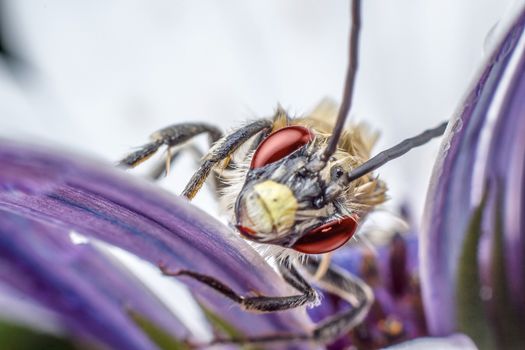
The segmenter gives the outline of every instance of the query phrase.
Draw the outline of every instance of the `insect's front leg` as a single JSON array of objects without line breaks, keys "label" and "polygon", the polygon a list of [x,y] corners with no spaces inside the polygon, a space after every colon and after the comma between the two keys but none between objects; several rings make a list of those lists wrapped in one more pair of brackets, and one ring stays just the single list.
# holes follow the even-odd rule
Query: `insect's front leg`
[{"label": "insect's front leg", "polygon": [[[202,123],[187,123],[174,125],[160,130],[153,134],[151,137],[153,141],[140,147],[137,151],[130,154],[119,162],[119,166],[127,168],[134,167],[151,157],[161,146],[166,145],[168,149],[181,144],[202,133],[208,133],[210,136],[210,142],[214,144],[202,161],[198,169],[185,188],[182,195],[192,199],[201,187],[215,165],[228,157],[250,138],[258,133],[262,131],[270,131],[273,125],[273,121],[268,119],[261,119],[240,128],[225,137],[221,138],[221,132],[216,128],[208,124]],[[162,173],[161,167],[158,167],[153,170],[151,177],[158,178]],[[167,165],[179,155],[179,151],[172,154],[168,153]]]},{"label": "insect's front leg", "polygon": [[[208,133],[211,144],[222,137],[221,131],[217,128],[211,125],[204,123],[183,123],[181,124],[176,124],[159,130],[151,135],[150,137],[152,141],[142,146],[136,151],[128,155],[119,162],[119,166],[127,168],[135,167],[152,156],[163,145],[167,146],[168,150],[173,147],[181,144],[191,139],[196,136],[204,133]],[[172,158],[169,154],[168,158]]]},{"label": "insect's front leg", "polygon": [[261,119],[240,128],[228,135],[224,137],[216,143],[214,145],[203,159],[199,168],[189,181],[182,193],[182,195],[190,199],[192,199],[200,189],[213,168],[216,165],[223,160],[227,158],[249,139],[253,136],[262,131],[268,131],[272,129],[273,121],[269,119]]}]

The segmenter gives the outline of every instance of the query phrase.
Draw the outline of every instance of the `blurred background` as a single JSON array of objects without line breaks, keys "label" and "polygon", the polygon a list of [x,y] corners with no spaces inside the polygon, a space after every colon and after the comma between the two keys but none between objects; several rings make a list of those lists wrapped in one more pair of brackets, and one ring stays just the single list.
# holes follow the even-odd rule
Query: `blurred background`
[{"label": "blurred background", "polygon": [[[187,121],[209,121],[228,131],[248,120],[270,116],[278,102],[295,116],[307,112],[326,96],[340,101],[347,60],[347,39],[349,27],[348,1],[278,0],[252,1],[232,0],[220,1],[124,0],[77,2],[65,0],[42,1],[22,0],[1,0],[0,5],[1,44],[0,75],[0,136],[49,143],[114,162],[138,145],[145,143],[150,133],[169,124]],[[366,121],[382,134],[376,152],[438,123],[452,114],[482,58],[485,39],[511,0],[365,0],[364,4],[360,59],[352,119]],[[421,212],[430,172],[439,142],[435,141],[382,168],[379,175],[389,184],[391,200],[387,207],[395,208],[405,200],[410,202],[417,218]],[[182,189],[195,167],[195,161],[188,156],[163,185],[174,190]],[[203,193],[195,202],[199,205],[214,208],[211,199]]]},{"label": "blurred background", "polygon": [[[278,102],[294,116],[310,111],[325,96],[340,101],[346,69],[349,22],[349,1],[277,0],[242,1],[102,0],[85,2],[64,0],[0,0],[0,137],[49,144],[64,150],[80,152],[113,164],[133,148],[146,142],[150,133],[167,125],[187,121],[205,121],[217,124],[226,132],[249,120],[271,116]],[[352,117],[356,121],[366,121],[382,134],[376,152],[438,124],[452,115],[483,58],[488,35],[512,0],[364,0],[360,60]],[[378,174],[389,184],[391,201],[384,206],[386,212],[396,212],[400,204],[409,202],[417,224],[420,219],[429,178],[440,141],[434,141],[383,167]],[[179,192],[196,168],[196,162],[190,155],[182,157],[168,178],[161,180],[162,187]],[[212,196],[205,191],[193,201],[213,215],[218,212]],[[168,301],[173,299],[168,281],[159,277],[154,283]],[[373,225],[387,229],[382,219],[372,218]],[[146,274],[159,274],[153,267],[143,267]],[[201,137],[198,141],[204,150],[206,139]]]}]

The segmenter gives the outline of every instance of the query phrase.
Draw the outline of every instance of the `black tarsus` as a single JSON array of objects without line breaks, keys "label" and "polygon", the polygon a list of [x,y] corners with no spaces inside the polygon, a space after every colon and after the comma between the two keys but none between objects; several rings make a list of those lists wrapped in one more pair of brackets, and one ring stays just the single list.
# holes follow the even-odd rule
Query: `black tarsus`
[{"label": "black tarsus", "polygon": [[[320,287],[328,286],[328,290],[338,295],[352,305],[351,309],[342,312],[326,319],[321,322],[309,333],[279,333],[256,336],[250,336],[235,338],[216,338],[208,345],[229,343],[246,344],[269,343],[275,342],[314,341],[325,343],[335,340],[339,336],[349,331],[363,320],[373,300],[373,294],[370,288],[360,279],[337,267],[331,266],[320,280]],[[285,260],[277,266],[285,281],[302,294],[279,297],[260,296],[252,297],[240,295],[216,278],[187,270],[171,271],[165,264],[159,264],[160,269],[165,276],[187,276],[208,286],[248,310],[269,312],[285,310],[308,304],[314,304],[319,301],[317,293],[289,261]],[[313,277],[319,266],[319,260],[310,259],[301,266]],[[344,296],[349,294],[353,297]]]},{"label": "black tarsus", "polygon": [[157,140],[146,144],[142,146],[136,151],[128,155],[117,163],[119,167],[128,168],[134,167],[144,161],[151,157],[164,143],[162,140]]},{"label": "black tarsus", "polygon": [[449,121],[445,121],[438,126],[434,128],[426,130],[420,134],[404,140],[398,144],[386,150],[381,152],[347,174],[347,181],[350,182],[355,180],[369,173],[390,161],[403,155],[412,149],[428,142],[433,138],[441,136],[445,131]]},{"label": "black tarsus", "polygon": [[187,270],[172,271],[162,264],[159,267],[163,274],[169,276],[186,276],[206,285],[233,301],[239,304],[243,309],[261,312],[273,312],[295,308],[307,304],[311,304],[318,301],[318,296],[314,289],[306,282],[293,266],[287,264],[278,266],[284,279],[302,294],[287,296],[243,296],[238,294],[228,286],[214,277]]},{"label": "black tarsus", "polygon": [[126,168],[134,167],[150,157],[162,146],[173,147],[181,144],[200,134],[207,133],[210,139],[210,144],[222,137],[221,131],[216,127],[206,123],[182,123],[169,126],[159,130],[151,136],[152,142],[144,145],[134,152],[127,156],[118,163],[119,166]]},{"label": "black tarsus", "polygon": [[[250,336],[235,338],[217,338],[210,344],[223,344],[227,343],[248,344],[254,344],[280,342],[285,342],[312,341],[324,343],[328,343],[336,339],[350,330],[362,321],[373,301],[373,294],[370,288],[362,281],[358,278],[339,268],[331,266],[321,280],[326,285],[330,285],[333,292],[339,290],[347,293],[351,293],[354,300],[350,300],[342,295],[339,295],[353,306],[349,309],[326,319],[317,324],[315,328],[309,333],[279,333],[256,336]],[[314,275],[319,267],[319,261],[310,258],[303,266],[310,275]],[[301,281],[307,282],[295,271],[296,276],[293,277],[292,281],[298,276]],[[288,283],[292,282],[283,275]],[[291,285],[298,288],[293,284]]]}]

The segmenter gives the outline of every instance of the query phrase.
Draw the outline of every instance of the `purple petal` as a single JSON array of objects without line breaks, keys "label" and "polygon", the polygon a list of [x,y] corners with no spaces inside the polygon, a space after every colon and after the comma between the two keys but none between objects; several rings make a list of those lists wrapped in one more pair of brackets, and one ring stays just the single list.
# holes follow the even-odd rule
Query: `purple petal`
[{"label": "purple petal", "polygon": [[[240,293],[256,292],[271,295],[286,295],[292,291],[252,248],[218,221],[190,204],[185,200],[174,196],[149,183],[126,174],[118,169],[76,156],[70,156],[36,147],[0,140],[0,163],[2,167],[0,174],[0,207],[30,217],[53,223],[61,227],[100,239],[129,251],[154,264],[162,263],[174,270],[183,268],[216,277]],[[265,334],[277,331],[304,331],[310,327],[310,323],[302,310],[268,314],[252,314],[233,307],[231,302],[201,284],[181,278],[206,305],[247,334]]]},{"label": "purple petal", "polygon": [[[502,280],[494,281],[494,250],[497,237],[497,212],[502,215],[502,231],[504,246],[503,270],[509,278],[503,282],[509,290],[508,300],[522,316],[524,308],[525,248],[524,202],[525,198],[524,178],[525,166],[525,7],[521,5],[482,71],[451,124],[443,142],[441,154],[435,166],[428,198],[420,248],[423,295],[430,334],[445,335],[453,333],[458,327],[458,311],[462,305],[457,304],[457,284],[459,259],[465,249],[464,244],[468,226],[475,208],[480,205],[483,194],[487,193],[489,197],[481,218],[481,235],[478,250],[477,277],[483,288],[473,292],[474,297],[487,301],[490,309],[491,296],[501,284]],[[492,325],[500,323],[495,319]]]},{"label": "purple petal", "polygon": [[8,212],[0,211],[0,277],[3,283],[9,285],[27,297],[61,315],[61,324],[65,328],[113,348],[138,349],[157,349],[151,340],[139,329],[128,315],[128,310],[139,312],[180,338],[188,335],[186,330],[161,303],[123,270],[114,267],[111,262],[98,253],[88,245],[74,245],[63,230],[52,225],[39,222]]},{"label": "purple petal", "polygon": [[63,327],[60,326],[60,316],[55,312],[37,304],[36,301],[29,299],[22,294],[11,287],[0,282],[0,320],[4,320],[21,326],[41,332],[61,336],[64,332]]}]

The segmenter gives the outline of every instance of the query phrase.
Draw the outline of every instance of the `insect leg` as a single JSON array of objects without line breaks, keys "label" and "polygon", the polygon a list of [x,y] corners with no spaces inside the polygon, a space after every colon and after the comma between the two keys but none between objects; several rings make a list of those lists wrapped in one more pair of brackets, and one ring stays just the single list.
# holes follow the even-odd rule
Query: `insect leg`
[{"label": "insect leg", "polygon": [[[323,343],[327,343],[348,332],[363,321],[367,314],[373,302],[374,298],[372,289],[363,281],[359,278],[338,267],[331,265],[322,278],[318,283],[323,289],[340,297],[351,304],[351,309],[335,315],[319,323],[311,335],[312,339]],[[312,259],[303,265],[310,274],[315,274],[319,267],[319,262]]]},{"label": "insect leg", "polygon": [[170,271],[167,267],[160,265],[159,267],[164,275],[171,276],[186,276],[198,281],[212,288],[226,297],[239,304],[243,309],[261,312],[270,312],[284,310],[293,308],[308,304],[315,305],[318,301],[318,294],[304,279],[293,266],[287,264],[280,266],[280,270],[285,280],[302,294],[280,297],[258,296],[252,297],[239,295],[224,283],[213,277],[186,270]]},{"label": "insect leg", "polygon": [[[189,152],[196,161],[200,160],[204,155],[202,151],[199,148],[192,144],[190,144],[181,149],[176,150],[176,151],[171,153],[169,163],[172,166],[175,162],[183,152]],[[168,168],[164,162],[159,162],[148,175],[148,177],[154,180],[157,180],[166,174]]]},{"label": "insect leg", "polygon": [[261,119],[238,129],[232,133],[224,137],[216,143],[214,145],[203,159],[199,168],[190,180],[183,191],[182,195],[190,199],[193,198],[202,186],[205,180],[209,175],[213,167],[223,160],[230,156],[234,152],[246,141],[253,136],[262,131],[272,129],[273,121],[269,119]]},{"label": "insect leg", "polygon": [[[362,322],[373,302],[373,293],[370,287],[361,280],[343,270],[332,265],[319,282],[320,286],[324,289],[341,297],[352,305],[351,309],[335,315],[319,323],[311,333],[280,333],[258,336],[238,338],[216,339],[211,344],[235,343],[240,344],[268,343],[275,342],[291,342],[312,341],[322,343],[330,343]],[[311,259],[303,265],[303,266],[309,274],[313,276],[319,268],[319,262]],[[294,283],[287,280],[292,285]]]},{"label": "insect leg", "polygon": [[329,252],[322,255],[321,261],[318,268],[313,277],[314,277],[315,282],[321,279],[329,269],[331,262],[332,252]]},{"label": "insect leg", "polygon": [[176,124],[159,130],[151,135],[152,141],[144,145],[134,152],[127,156],[119,162],[119,166],[127,168],[135,167],[153,155],[161,146],[165,145],[169,148],[179,145],[202,133],[209,133],[210,141],[212,143],[218,140],[222,135],[221,131],[214,126],[204,123],[184,123],[182,124]]}]

